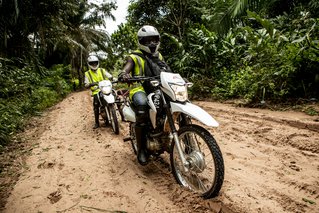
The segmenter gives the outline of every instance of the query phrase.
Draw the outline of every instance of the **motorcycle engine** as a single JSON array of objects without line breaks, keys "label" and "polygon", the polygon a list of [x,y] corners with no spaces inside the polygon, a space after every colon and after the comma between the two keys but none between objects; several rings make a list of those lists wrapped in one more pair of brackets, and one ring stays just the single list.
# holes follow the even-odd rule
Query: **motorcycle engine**
[{"label": "motorcycle engine", "polygon": [[101,107],[100,110],[101,117],[105,120],[107,119],[107,117],[106,112],[104,107]]},{"label": "motorcycle engine", "polygon": [[152,138],[153,139],[148,139],[147,142],[147,149],[151,151],[158,151],[162,149],[161,143],[156,139]]}]

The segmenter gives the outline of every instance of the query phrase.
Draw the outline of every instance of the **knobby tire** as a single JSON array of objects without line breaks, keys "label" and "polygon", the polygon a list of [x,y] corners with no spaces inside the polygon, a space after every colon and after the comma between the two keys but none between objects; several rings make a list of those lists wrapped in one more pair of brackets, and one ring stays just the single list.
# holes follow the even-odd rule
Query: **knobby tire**
[{"label": "knobby tire", "polygon": [[116,110],[113,104],[111,105],[109,105],[109,112],[111,123],[112,129],[114,132],[114,133],[118,135],[119,133],[119,125],[116,113]]},{"label": "knobby tire", "polygon": [[[202,127],[194,124],[190,124],[182,127],[178,131],[179,139],[184,148],[183,150],[186,157],[192,153],[192,150],[196,150],[188,147],[186,142],[182,141],[182,135],[186,141],[190,138],[199,138],[205,143],[208,148],[207,152],[212,156],[212,164],[214,165],[212,169],[206,168],[202,171],[198,172],[194,170],[188,173],[184,173],[180,168],[178,164],[179,156],[175,147],[175,142],[173,141],[171,148],[170,157],[171,165],[173,174],[176,180],[179,184],[189,188],[193,191],[200,193],[202,197],[206,199],[211,198],[217,196],[222,186],[224,178],[224,163],[221,151],[216,141],[212,135],[208,131]],[[194,179],[199,188],[203,187],[208,189],[207,190],[192,188],[192,182],[194,182]],[[198,181],[202,175],[210,172],[210,169],[213,174],[205,177],[203,181]],[[206,162],[209,158],[208,154],[204,155],[206,167],[208,162]],[[201,148],[196,152],[204,152]],[[194,137],[189,136],[188,134],[194,134]],[[208,181],[207,185],[203,182]],[[196,141],[196,144],[201,144]],[[189,179],[188,175],[191,176]],[[193,174],[189,174],[193,172]]]}]

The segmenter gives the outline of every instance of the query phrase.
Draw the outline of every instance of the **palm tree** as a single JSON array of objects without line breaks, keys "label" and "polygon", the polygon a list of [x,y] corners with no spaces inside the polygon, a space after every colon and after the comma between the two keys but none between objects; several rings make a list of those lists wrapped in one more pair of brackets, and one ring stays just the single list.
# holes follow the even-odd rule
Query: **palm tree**
[{"label": "palm tree", "polygon": [[211,8],[213,9],[208,9],[204,12],[204,16],[208,22],[212,29],[222,35],[226,34],[230,28],[241,22],[240,16],[245,15],[247,10],[256,11],[260,11],[265,3],[270,1],[260,0],[218,0],[213,3],[209,3],[209,5],[206,5],[206,8]]},{"label": "palm tree", "polygon": [[76,13],[72,15],[65,21],[65,25],[67,25],[69,30],[64,33],[62,37],[54,44],[54,47],[60,47],[59,50],[68,53],[65,57],[66,63],[70,62],[73,69],[77,71],[77,76],[82,84],[83,74],[82,69],[83,63],[86,59],[86,57],[90,52],[98,50],[106,51],[109,43],[111,39],[107,32],[100,29],[95,28],[102,25],[105,29],[105,18],[115,19],[111,12],[112,9],[116,9],[116,5],[113,3],[106,3],[99,5],[93,3],[87,4],[87,0],[82,0],[78,6]]},{"label": "palm tree", "polygon": [[[212,10],[206,10],[206,15],[211,23],[211,27],[216,31],[221,34],[226,34],[230,28],[238,24],[241,24],[241,17],[247,14],[247,10],[252,11],[259,13],[264,13],[268,17],[275,17],[284,13],[284,12],[288,13],[292,11],[295,6],[301,5],[313,11],[312,13],[314,18],[318,12],[315,10],[319,8],[319,3],[315,0],[306,1],[302,0],[217,0],[216,2],[210,3],[209,1],[205,5],[210,4]],[[213,14],[212,16],[209,14]]]},{"label": "palm tree", "polygon": [[[105,18],[115,18],[110,12],[117,7],[114,2],[98,4],[88,3],[88,0],[40,0],[36,2],[29,0],[16,0],[12,1],[5,1],[0,4],[0,56],[7,57],[24,57],[30,54],[37,54],[38,58],[48,61],[54,52],[70,50],[74,56],[74,49],[80,48],[87,49],[92,43],[98,47],[105,48],[106,42],[109,38],[108,34],[103,31],[95,29],[96,26],[105,26]],[[61,44],[68,46],[66,47],[61,47]]]}]

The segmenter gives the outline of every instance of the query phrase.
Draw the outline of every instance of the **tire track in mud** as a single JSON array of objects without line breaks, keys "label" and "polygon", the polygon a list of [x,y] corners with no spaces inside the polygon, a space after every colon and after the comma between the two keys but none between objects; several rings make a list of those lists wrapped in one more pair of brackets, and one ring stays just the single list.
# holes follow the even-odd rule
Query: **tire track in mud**
[{"label": "tire track in mud", "polygon": [[[171,171],[169,160],[169,155],[166,153],[160,157],[150,162],[147,166],[142,166],[138,165],[137,161],[130,144],[128,143],[126,144],[129,148],[129,155],[132,155],[133,159],[138,167],[138,168],[143,175],[144,179],[148,179],[154,186],[157,192],[169,198],[173,203],[177,206],[166,211],[170,213],[177,212],[193,213],[194,212],[202,213],[207,212],[213,212],[234,213],[231,209],[224,205],[222,203],[218,198],[206,200],[202,199],[199,195],[187,190],[179,185],[176,181]],[[122,126],[123,130],[122,132],[128,132],[128,126]],[[147,207],[144,211],[148,212]]]},{"label": "tire track in mud", "polygon": [[228,108],[228,111],[224,108],[215,108],[211,106],[204,106],[208,104],[206,103],[208,102],[196,102],[199,106],[204,107],[207,111],[214,112],[218,113],[223,112],[223,116],[225,116],[225,114],[231,114],[241,118],[252,118],[252,120],[260,120],[260,119],[264,121],[266,120],[277,123],[282,124],[285,126],[289,126],[294,127],[300,129],[305,129],[316,132],[319,132],[319,124],[318,120],[319,118],[318,116],[314,116],[314,118],[310,120],[304,121],[298,120],[291,118],[283,118],[271,116],[259,113],[263,110],[259,109],[249,109],[250,113],[245,112],[244,109],[248,109],[243,107],[243,113],[240,109],[240,107],[236,107]]},{"label": "tire track in mud", "polygon": [[[314,122],[310,125],[301,121],[294,120],[290,120],[286,118],[276,118],[261,114],[255,115],[252,114],[228,111],[220,108],[216,109],[212,107],[205,107],[208,112],[213,115],[215,114],[219,115],[219,120],[224,121],[222,125],[230,126],[230,129],[226,129],[226,135],[230,135],[234,132],[238,132],[243,133],[239,136],[244,137],[246,134],[254,137],[256,142],[269,143],[274,146],[278,145],[282,145],[286,146],[288,144],[293,147],[299,150],[308,151],[317,154],[319,153],[319,122]],[[240,124],[245,124],[246,126],[250,126],[249,129],[244,129],[240,128]],[[237,127],[231,124],[233,123],[239,124]],[[309,137],[314,138],[313,141],[309,141]],[[293,132],[294,133],[285,134],[289,132]],[[314,143],[314,141],[318,141],[318,143]],[[275,140],[272,138],[276,136]],[[309,126],[313,126],[310,129]]]},{"label": "tire track in mud", "polygon": [[[318,204],[319,154],[319,123],[309,116],[306,121],[297,120],[296,118],[284,117],[270,115],[267,111],[251,109],[245,109],[244,113],[234,107],[216,104],[215,106],[208,105],[204,102],[200,102],[200,105],[216,118],[220,123],[220,127],[216,129],[210,127],[210,130],[217,139],[224,151],[226,162],[226,171],[224,189],[227,191],[236,185],[227,180],[227,173],[235,179],[241,182],[241,194],[247,194],[246,198],[233,199],[235,196],[226,196],[225,203],[239,203],[248,198],[254,198],[247,203],[256,202],[257,206],[260,200],[266,200],[269,204],[260,205],[257,212],[315,212]],[[240,209],[240,212],[248,212],[253,211],[247,206]],[[275,210],[271,205],[281,206]],[[255,177],[252,179],[248,178],[251,176]],[[281,115],[286,116],[283,112]],[[257,189],[264,189],[260,191]]]},{"label": "tire track in mud", "polygon": [[[209,110],[208,106],[208,112],[212,114],[218,114],[218,119],[223,118],[226,131],[222,133],[217,133],[217,138],[219,134],[223,137],[229,138],[234,140],[245,141],[250,137],[254,138],[248,143],[247,147],[252,146],[259,146],[258,150],[249,151],[251,158],[261,155],[264,153],[269,153],[274,151],[273,146],[277,146],[280,145],[284,147],[289,144],[292,148],[296,148],[303,151],[302,153],[311,153],[309,155],[316,159],[318,158],[317,151],[317,145],[313,143],[305,144],[309,137],[308,132],[299,134],[294,133],[284,137],[280,132],[285,132],[286,131],[281,129],[289,128],[285,125],[286,121],[281,119],[267,119],[268,117],[264,115],[262,117],[248,114],[246,113],[232,113],[225,110],[220,111],[224,113],[220,113],[219,109]],[[175,191],[171,192],[172,194],[171,199],[179,203],[183,200],[193,204],[192,212],[196,211],[201,212],[211,211],[218,212],[223,208],[223,212],[247,212],[247,207],[236,206],[236,201],[227,196],[227,192],[223,193],[214,200],[204,201],[196,195],[186,191],[175,188]],[[255,197],[253,193],[248,192],[247,195],[252,201],[258,203],[258,200],[269,197],[269,203],[280,203],[283,212],[291,210],[290,205],[292,206],[299,207],[300,211],[305,212],[308,206],[306,204],[302,205],[302,200],[296,201],[293,199],[288,200],[284,197],[290,197],[284,193],[279,195],[284,198],[284,203],[279,199],[275,199],[275,196],[268,196],[264,195]],[[260,178],[268,174],[271,178],[273,171],[267,167],[274,167],[280,169],[282,162],[280,162],[274,166],[268,156],[265,156],[261,161],[254,164],[254,167],[259,168],[260,174]],[[164,187],[163,191],[168,191],[168,185],[163,183],[162,177],[158,179],[152,179],[155,183],[159,183],[157,187]],[[298,170],[295,164],[290,164],[285,167],[285,171],[292,172],[289,170]],[[302,182],[296,182],[296,186],[289,186],[294,188],[299,187],[300,191],[306,190],[307,191]],[[257,212],[274,212],[271,208],[263,207],[261,206]],[[305,197],[313,197],[318,198],[316,192],[312,193],[302,192]],[[250,159],[246,158],[240,161],[241,165],[246,165],[247,169],[251,164],[246,161]],[[308,131],[307,125],[290,125],[289,129],[298,126],[305,127],[304,130]],[[299,141],[304,138],[304,142],[300,144],[298,143],[294,143],[292,139],[296,137]],[[226,152],[226,156],[233,158],[239,158],[233,153]],[[284,181],[278,180],[279,183],[278,188],[283,187],[287,185]],[[275,126],[280,125],[279,129],[280,129],[279,133],[276,131],[272,132],[274,129],[274,122]],[[276,135],[276,139],[268,138],[266,134]],[[269,186],[264,184],[259,184],[259,188],[269,188]],[[250,128],[242,128],[239,124],[244,123]],[[208,128],[215,136],[216,130],[212,128]],[[225,204],[221,204],[224,200],[229,201]],[[282,155],[282,151],[278,151],[278,155]],[[316,137],[314,133],[310,132],[311,135]],[[289,138],[283,141],[282,137]],[[183,204],[179,207],[183,210]],[[267,184],[272,185],[269,180]],[[236,171],[243,172],[240,169]],[[227,180],[225,180],[225,185],[227,184]],[[238,125],[230,125],[233,123]],[[287,154],[284,154],[283,159]],[[280,175],[285,177],[285,174]]]},{"label": "tire track in mud", "polygon": [[[140,166],[137,162],[136,157],[133,152],[130,142],[127,143],[123,143],[126,158],[133,164],[130,168],[134,170],[139,179],[141,179],[142,184],[142,188],[138,192],[141,196],[142,199],[147,200],[144,209],[145,212],[163,212],[163,209],[158,209],[157,205],[161,206],[163,204],[158,202],[160,201],[155,200],[152,194],[148,190],[143,188],[151,183],[153,189],[155,189],[156,193],[160,194],[172,201],[175,206],[165,210],[164,212],[217,212],[232,213],[232,211],[226,207],[222,205],[220,201],[214,201],[213,199],[205,201],[200,197],[196,194],[194,194],[179,186],[172,175],[167,153],[163,156],[151,162],[146,166]],[[129,132],[128,123],[122,123],[120,127],[120,133],[119,140],[123,140],[123,138],[127,136],[128,132]]]},{"label": "tire track in mud", "polygon": [[[209,200],[204,200],[197,195],[179,186],[171,173],[167,154],[160,160],[155,161],[144,167],[139,165],[129,143],[124,143],[123,139],[128,133],[128,124],[120,121],[120,135],[113,134],[109,127],[103,127],[97,130],[92,130],[93,120],[92,102],[87,92],[74,93],[51,110],[42,125],[35,125],[31,131],[37,128],[37,133],[28,139],[34,143],[33,153],[27,161],[26,168],[16,186],[9,200],[6,213],[17,212],[32,212],[36,211],[49,212],[61,211],[65,212],[108,211],[147,212],[215,212],[232,213],[261,212],[287,213],[294,212],[314,212],[318,209],[319,199],[319,158],[317,138],[319,134],[311,126],[313,122],[300,121],[273,115],[257,109],[250,110],[240,109],[214,103],[201,102],[198,104],[213,115],[220,124],[219,128],[207,128],[214,136],[222,151],[225,163],[225,180],[219,196]],[[309,201],[316,202],[312,205]]]}]

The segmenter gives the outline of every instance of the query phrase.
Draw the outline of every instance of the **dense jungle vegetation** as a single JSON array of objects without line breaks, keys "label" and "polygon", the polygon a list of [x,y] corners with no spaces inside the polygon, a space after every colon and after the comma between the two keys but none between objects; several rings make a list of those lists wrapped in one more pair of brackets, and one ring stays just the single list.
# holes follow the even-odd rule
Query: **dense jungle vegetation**
[{"label": "dense jungle vegetation", "polygon": [[114,19],[112,12],[121,1],[101,0],[97,4],[87,0],[0,0],[0,7],[0,131],[0,148],[10,140],[10,136],[23,127],[23,121],[31,115],[35,115],[63,98],[75,89],[81,89],[88,53],[102,51],[108,56],[101,59],[101,64],[115,75],[122,69],[126,55],[137,47],[136,31],[144,24],[154,25],[161,33],[161,52],[171,68],[194,83],[191,93],[193,98],[212,98],[220,100],[241,99],[249,103],[261,103],[265,101],[274,103],[295,102],[299,100],[319,101],[319,2],[315,0],[155,0],[131,0],[126,23],[120,25],[117,31],[110,35],[102,29],[107,29],[105,18]]}]

